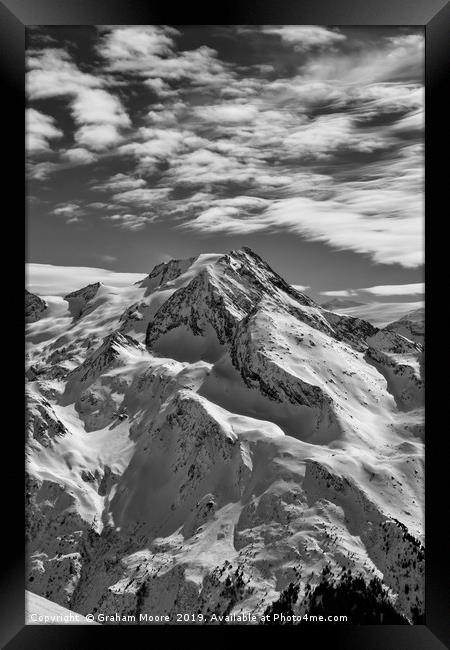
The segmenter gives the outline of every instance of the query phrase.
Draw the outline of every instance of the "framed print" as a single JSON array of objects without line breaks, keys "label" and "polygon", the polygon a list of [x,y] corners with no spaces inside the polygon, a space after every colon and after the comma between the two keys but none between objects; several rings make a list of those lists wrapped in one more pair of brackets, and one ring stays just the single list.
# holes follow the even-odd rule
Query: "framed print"
[{"label": "framed print", "polygon": [[[176,633],[278,635],[298,632],[307,642],[349,648],[444,648],[448,640],[448,597],[441,560],[449,553],[442,527],[445,492],[445,381],[431,376],[445,365],[444,292],[438,289],[445,252],[430,254],[431,228],[444,212],[445,168],[438,161],[445,152],[443,87],[448,68],[449,9],[445,2],[293,5],[244,3],[212,13],[104,3],[7,2],[0,4],[3,89],[11,147],[5,147],[10,177],[20,184],[25,161],[25,232],[18,233],[18,245],[25,241],[25,439],[8,426],[5,494],[10,550],[5,556],[3,645],[7,648],[70,648],[101,641],[104,634]],[[5,414],[14,418],[19,409],[5,400]],[[18,146],[25,134],[25,157]]]}]

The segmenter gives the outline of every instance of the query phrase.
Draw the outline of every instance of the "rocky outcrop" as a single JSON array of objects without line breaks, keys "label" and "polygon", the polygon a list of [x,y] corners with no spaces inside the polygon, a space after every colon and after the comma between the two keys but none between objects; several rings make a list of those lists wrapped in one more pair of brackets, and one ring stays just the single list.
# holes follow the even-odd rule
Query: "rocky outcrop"
[{"label": "rocky outcrop", "polygon": [[232,339],[236,325],[245,314],[245,308],[251,309],[251,301],[243,295],[238,307],[228,295],[221,292],[220,287],[206,270],[197,275],[187,286],[178,290],[162,305],[148,325],[146,337],[146,345],[150,348],[164,335],[177,328],[184,326],[190,329],[195,336],[205,335],[208,324],[212,326],[221,345],[227,343]]},{"label": "rocky outcrop", "polygon": [[25,289],[25,319],[26,323],[32,323],[37,321],[40,319],[47,308],[47,303],[42,299],[38,296],[30,292]]},{"label": "rocky outcrop", "polygon": [[326,499],[343,508],[351,533],[360,537],[366,548],[368,555],[382,574],[384,583],[396,594],[396,608],[411,621],[419,614],[423,616],[424,604],[424,546],[408,530],[406,526],[394,518],[387,516],[354,481],[346,477],[338,476],[320,463],[311,461],[306,464],[304,487],[310,503],[318,499]]},{"label": "rocky outcrop", "polygon": [[408,313],[404,316],[396,321],[388,325],[383,329],[394,332],[424,346],[425,338],[425,312],[424,308],[421,308]]},{"label": "rocky outcrop", "polygon": [[403,360],[398,358],[375,347],[369,346],[364,357],[367,362],[373,365],[385,377],[387,384],[387,389],[393,396],[399,409],[406,411],[415,409],[424,405],[424,382],[420,375],[419,364],[407,359]]},{"label": "rocky outcrop", "polygon": [[35,393],[27,392],[26,397],[25,422],[27,436],[36,441],[44,447],[48,447],[52,445],[57,438],[67,435],[68,431],[64,424],[59,420],[52,406],[48,400],[41,396]]},{"label": "rocky outcrop", "polygon": [[324,311],[323,315],[333,329],[333,336],[338,340],[343,341],[359,351],[366,349],[367,345],[366,341],[370,337],[374,336],[379,330],[368,322],[361,319],[349,316],[340,315],[330,311]]},{"label": "rocky outcrop", "polygon": [[[256,309],[240,323],[233,341],[231,356],[233,363],[247,386],[255,389],[272,401],[278,403],[285,413],[289,405],[296,409],[290,413],[296,420],[296,432],[290,428],[289,434],[302,439],[322,438],[321,434],[330,439],[338,436],[340,428],[334,411],[332,398],[322,386],[297,374],[284,357],[287,350],[285,333],[289,330],[288,322],[294,329],[299,340],[310,333],[310,326],[303,328],[287,313],[278,318],[274,317],[267,302],[261,309]],[[308,347],[317,346],[313,339],[309,337]]]},{"label": "rocky outcrop", "polygon": [[156,265],[147,277],[137,283],[137,285],[146,289],[146,295],[147,295],[156,289],[176,279],[189,268],[196,258],[192,257],[185,260],[172,260]]},{"label": "rocky outcrop", "polygon": [[115,364],[120,363],[120,354],[128,348],[144,351],[144,348],[135,339],[125,334],[116,331],[104,338],[102,344],[90,354],[86,358],[82,364],[70,372],[67,379],[65,395],[67,400],[72,394],[74,389],[81,386],[85,389],[104,371],[110,368]]},{"label": "rocky outcrop", "polygon": [[220,257],[210,268],[204,269],[186,286],[179,289],[162,305],[148,325],[146,343],[149,348],[163,335],[174,329],[184,325],[190,329],[196,337],[204,335],[207,325],[211,325],[221,345],[230,343],[234,335],[237,324],[257,306],[262,300],[270,298],[278,305],[287,299],[296,305],[315,306],[313,301],[290,286],[279,276],[258,256],[249,249],[245,248]]},{"label": "rocky outcrop", "polygon": [[168,401],[164,410],[152,424],[147,434],[143,434],[138,441],[140,452],[136,454],[122,477],[118,491],[111,505],[117,521],[128,522],[130,514],[126,505],[134,500],[145,476],[153,476],[153,488],[133,515],[136,519],[146,522],[146,530],[150,537],[166,535],[176,530],[179,525],[185,525],[185,532],[193,529],[195,520],[201,516],[198,511],[205,494],[215,495],[216,507],[223,505],[225,499],[238,500],[242,494],[251,469],[251,460],[234,432],[225,419],[220,417],[220,409],[212,406],[205,400],[192,391],[180,390]]},{"label": "rocky outcrop", "polygon": [[80,318],[84,313],[88,307],[90,302],[94,299],[100,289],[101,283],[97,281],[97,283],[90,284],[74,292],[67,294],[64,298],[69,304],[70,311],[75,320]]}]

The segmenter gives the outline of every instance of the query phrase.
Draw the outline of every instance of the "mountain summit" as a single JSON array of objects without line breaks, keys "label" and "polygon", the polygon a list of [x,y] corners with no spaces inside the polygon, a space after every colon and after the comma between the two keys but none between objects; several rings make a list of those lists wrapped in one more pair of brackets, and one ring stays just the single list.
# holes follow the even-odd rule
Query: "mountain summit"
[{"label": "mountain summit", "polygon": [[308,612],[326,588],[348,593],[357,580],[360,596],[371,603],[371,622],[420,622],[424,605],[423,488],[423,347],[403,324],[380,329],[363,320],[335,313],[292,287],[252,250],[246,247],[226,254],[207,254],[157,265],[142,281],[121,289],[97,282],[63,297],[27,297],[27,459],[27,491],[28,589],[82,615],[94,611],[172,616],[181,611],[213,616],[253,614],[257,619],[287,602],[294,613]]}]

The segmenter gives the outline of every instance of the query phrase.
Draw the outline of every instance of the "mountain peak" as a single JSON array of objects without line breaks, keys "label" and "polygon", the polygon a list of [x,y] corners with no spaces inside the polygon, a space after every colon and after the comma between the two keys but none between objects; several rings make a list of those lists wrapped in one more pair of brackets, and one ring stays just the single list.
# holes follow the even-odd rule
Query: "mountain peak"
[{"label": "mountain peak", "polygon": [[64,296],[64,300],[82,299],[86,302],[94,297],[102,284],[101,282],[96,282],[87,285]]},{"label": "mountain peak", "polygon": [[397,611],[411,621],[423,608],[422,486],[423,454],[423,348],[402,331],[381,330],[362,320],[327,310],[291,286],[250,247],[159,263],[141,283],[113,291],[97,282],[57,300],[49,299],[45,318],[28,326],[28,427],[29,569],[33,590],[80,611],[155,612],[174,616],[181,604],[190,612],[265,613],[295,583],[299,599],[291,605],[296,614],[309,609],[309,593],[330,570],[357,575],[361,586],[378,574]]},{"label": "mountain peak", "polygon": [[262,258],[246,247],[221,255],[207,256],[202,260],[200,255],[189,268],[189,272],[193,272],[191,281],[179,288],[160,307],[149,322],[146,335],[146,345],[152,348],[158,340],[176,330],[188,329],[196,336],[203,334],[212,327],[221,346],[230,343],[239,322],[263,302],[268,300],[282,309],[285,304],[292,308],[304,306],[317,306],[314,301],[296,290],[279,276]]}]

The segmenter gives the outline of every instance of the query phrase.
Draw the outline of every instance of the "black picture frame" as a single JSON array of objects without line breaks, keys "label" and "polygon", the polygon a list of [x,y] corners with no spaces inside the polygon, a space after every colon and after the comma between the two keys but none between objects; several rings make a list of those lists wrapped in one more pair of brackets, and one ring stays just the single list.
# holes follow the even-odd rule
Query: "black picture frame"
[{"label": "black picture frame", "polygon": [[[424,27],[426,36],[426,192],[425,229],[427,301],[427,380],[426,399],[428,436],[426,455],[426,625],[407,626],[305,625],[300,627],[223,626],[182,629],[189,634],[194,631],[212,642],[219,634],[224,643],[237,629],[241,643],[253,642],[263,633],[265,642],[283,641],[286,634],[297,633],[297,643],[360,650],[436,650],[449,646],[450,616],[447,562],[449,552],[446,529],[448,457],[441,451],[447,434],[445,418],[439,415],[446,407],[447,379],[439,379],[440,365],[447,366],[441,343],[448,337],[444,308],[448,303],[447,295],[439,286],[445,276],[447,256],[446,238],[438,236],[446,217],[448,174],[448,147],[445,136],[448,125],[448,109],[444,99],[449,66],[450,4],[444,0],[303,0],[279,2],[272,0],[226,1],[214,9],[186,3],[183,7],[174,9],[170,3],[108,0],[2,0],[0,4],[0,76],[2,80],[4,123],[12,144],[2,151],[7,163],[4,197],[12,199],[17,229],[14,238],[8,234],[7,245],[21,250],[25,239],[19,205],[23,186],[24,152],[21,145],[24,137],[24,52],[26,27],[34,25],[175,24],[318,24],[342,26],[357,25],[411,25]],[[25,555],[22,528],[24,521],[23,440],[21,420],[16,417],[3,430],[3,501],[5,516],[3,534],[8,547],[3,555],[0,597],[0,645],[11,650],[39,648],[64,650],[107,643],[104,635],[114,634],[113,641],[131,643],[135,633],[145,634],[143,642],[153,643],[155,627],[102,626],[24,626]],[[18,350],[22,344],[21,316],[13,316],[14,334],[8,333],[8,347],[16,335]],[[173,641],[181,626],[160,626],[157,631],[166,633],[168,642]],[[13,277],[19,286],[6,295],[22,296],[21,267]],[[17,386],[13,390],[20,394],[21,369],[17,361]],[[12,302],[19,315],[22,310],[21,303],[12,296]],[[266,636],[277,634],[277,639]]]}]

